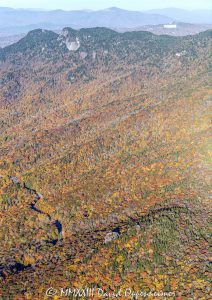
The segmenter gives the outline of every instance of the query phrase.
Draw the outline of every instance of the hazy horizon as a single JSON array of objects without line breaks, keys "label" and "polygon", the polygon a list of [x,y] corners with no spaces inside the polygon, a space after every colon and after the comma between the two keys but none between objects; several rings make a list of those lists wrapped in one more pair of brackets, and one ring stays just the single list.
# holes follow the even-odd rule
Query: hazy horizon
[{"label": "hazy horizon", "polygon": [[35,1],[20,0],[0,0],[0,6],[3,7],[17,8],[30,9],[41,9],[52,10],[56,9],[71,10],[76,10],[87,9],[94,10],[105,9],[111,7],[117,7],[122,9],[142,11],[152,9],[160,9],[173,7],[175,8],[191,10],[200,9],[212,9],[212,2],[209,0],[186,0],[188,1],[180,0],[166,0],[162,1],[158,0],[150,0],[145,3],[139,0],[130,0],[130,4],[128,0],[89,0],[73,1],[63,0],[59,1],[43,0],[37,0],[35,5]]}]

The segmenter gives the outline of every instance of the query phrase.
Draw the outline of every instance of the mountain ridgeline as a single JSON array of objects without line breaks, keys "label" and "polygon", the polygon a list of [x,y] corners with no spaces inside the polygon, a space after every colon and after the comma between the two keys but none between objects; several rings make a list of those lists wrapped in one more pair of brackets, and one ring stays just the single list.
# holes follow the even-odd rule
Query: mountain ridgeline
[{"label": "mountain ridgeline", "polygon": [[[56,86],[64,75],[70,85],[82,82],[86,83],[98,78],[99,74],[116,72],[121,73],[128,65],[127,69],[135,67],[134,72],[140,68],[140,72],[144,72],[146,75],[157,74],[162,77],[166,74],[173,75],[176,71],[176,67],[179,72],[187,72],[190,67],[196,64],[200,67],[204,65],[210,55],[212,30],[209,30],[193,36],[179,37],[174,37],[166,35],[157,36],[149,32],[141,31],[119,33],[110,29],[96,28],[75,30],[70,28],[64,28],[61,34],[46,30],[40,29],[34,30],[30,32],[18,42],[0,50],[0,58],[2,79],[0,85],[6,89],[11,89],[11,93],[6,91],[1,101],[7,101],[11,102],[14,97],[21,93],[22,81],[26,84],[24,78],[28,77],[30,72],[30,81],[34,79],[35,84],[40,78],[48,83],[53,82]],[[43,77],[44,74],[42,65],[45,65],[45,80]]]},{"label": "mountain ridgeline", "polygon": [[[125,31],[139,30],[149,31],[158,34],[167,34],[177,36],[192,34],[196,34],[211,28],[212,12],[209,10],[201,10],[189,11],[173,8],[161,10],[149,11],[130,11],[114,7],[98,11],[86,10],[65,11],[61,10],[45,11],[21,9],[4,8],[0,7],[0,47],[4,47],[13,43],[20,39],[30,31],[39,28],[60,32],[63,27],[70,27],[76,29],[84,28],[105,27],[122,32]],[[163,27],[168,24],[175,24],[177,28],[165,28]]]},{"label": "mountain ridgeline", "polygon": [[52,30],[61,30],[61,28],[69,26],[76,29],[81,28],[91,28],[95,26],[113,28],[126,28],[130,29],[146,25],[150,25],[169,24],[173,22],[182,22],[200,24],[211,24],[211,10],[199,10],[189,11],[175,8],[171,8],[159,10],[147,11],[131,11],[113,7],[107,9],[95,11],[82,10],[68,11],[61,10],[45,11],[21,9],[0,8],[0,33],[10,35],[23,33],[38,28],[44,28]]},{"label": "mountain ridgeline", "polygon": [[200,46],[200,47],[204,47],[206,43],[210,41],[212,34],[212,30],[207,31],[196,35],[197,36],[177,37],[173,37],[166,35],[157,36],[149,32],[141,31],[128,32],[124,33],[119,33],[110,29],[98,27],[96,28],[75,30],[70,28],[64,28],[61,34],[58,34],[52,31],[41,29],[37,29],[30,32],[23,38],[13,45],[0,49],[0,59],[4,60],[11,54],[27,54],[31,57],[38,55],[42,58],[47,57],[50,53],[54,56],[59,54],[64,55],[73,55],[76,51],[78,55],[82,52],[86,52],[88,54],[85,58],[91,57],[91,51],[107,52],[108,55],[115,55],[121,58],[125,58],[138,55],[137,60],[142,59],[142,54],[148,56],[153,56],[157,55],[161,57],[170,53],[186,51],[188,55]]}]

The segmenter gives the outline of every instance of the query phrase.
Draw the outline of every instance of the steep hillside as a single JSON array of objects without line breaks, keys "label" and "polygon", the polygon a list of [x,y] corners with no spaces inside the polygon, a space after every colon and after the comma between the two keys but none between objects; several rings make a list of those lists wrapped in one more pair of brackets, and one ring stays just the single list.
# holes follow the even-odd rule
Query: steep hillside
[{"label": "steep hillside", "polygon": [[[2,242],[0,246],[0,295],[14,299],[44,299],[47,288],[54,287],[59,292],[62,287],[90,287],[101,288],[108,292],[123,291],[129,287],[134,291],[171,293],[169,299],[210,299],[209,282],[209,225],[210,159],[211,51],[211,31],[185,37],[157,36],[148,32],[134,32],[120,33],[104,28],[96,28],[76,30],[65,28],[60,35],[50,31],[40,29],[31,32],[17,43],[0,50],[0,188],[0,237]],[[129,294],[127,299],[134,299]]]}]

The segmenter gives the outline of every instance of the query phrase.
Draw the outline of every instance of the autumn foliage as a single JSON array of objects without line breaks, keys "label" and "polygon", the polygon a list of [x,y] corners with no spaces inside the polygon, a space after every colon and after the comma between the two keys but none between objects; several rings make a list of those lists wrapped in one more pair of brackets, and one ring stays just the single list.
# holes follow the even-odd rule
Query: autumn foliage
[{"label": "autumn foliage", "polygon": [[[169,299],[210,299],[209,270],[209,210],[210,174],[209,169],[211,160],[210,139],[210,114],[211,90],[209,77],[210,53],[210,31],[191,37],[174,38],[141,33],[114,34],[101,32],[88,30],[93,40],[86,44],[86,30],[79,33],[83,47],[72,54],[58,46],[56,34],[40,37],[36,47],[27,48],[38,36],[32,34],[25,40],[0,52],[1,64],[0,124],[1,128],[0,145],[0,295],[14,299],[45,299],[45,290],[51,286],[57,289],[68,287],[99,287],[110,293],[130,287],[135,290],[175,292],[175,296]],[[42,40],[46,38],[47,52],[41,52]],[[115,237],[109,242],[105,242],[107,234]],[[87,57],[81,54],[86,51]]]}]

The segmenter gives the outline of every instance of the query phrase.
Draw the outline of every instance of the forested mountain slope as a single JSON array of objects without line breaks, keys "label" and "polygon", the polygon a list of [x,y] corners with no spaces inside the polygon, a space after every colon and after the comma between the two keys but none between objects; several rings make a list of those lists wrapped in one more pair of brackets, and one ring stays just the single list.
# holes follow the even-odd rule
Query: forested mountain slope
[{"label": "forested mountain slope", "polygon": [[18,299],[44,299],[46,289],[51,286],[57,289],[72,286],[101,287],[108,291],[129,287],[147,292],[151,290],[172,292],[183,299],[209,299],[209,214],[210,155],[211,55],[211,30],[193,36],[181,37],[159,36],[146,32],[119,33],[105,28],[98,28],[75,30],[66,27],[60,35],[46,30],[34,30],[17,43],[0,50],[0,204],[0,236],[1,240],[0,251],[0,294]]}]

